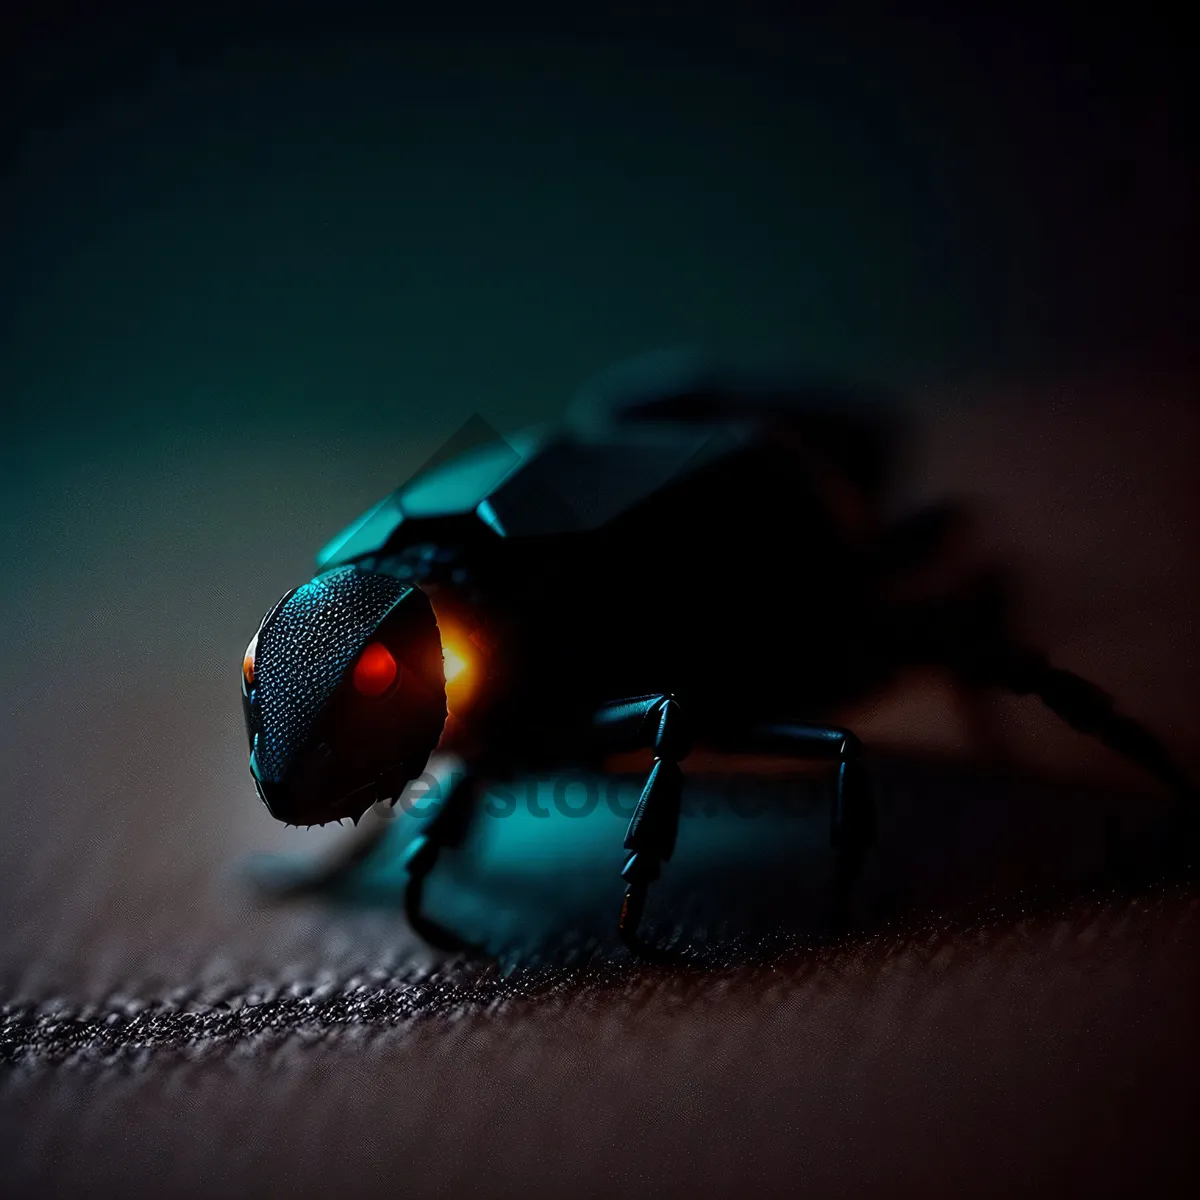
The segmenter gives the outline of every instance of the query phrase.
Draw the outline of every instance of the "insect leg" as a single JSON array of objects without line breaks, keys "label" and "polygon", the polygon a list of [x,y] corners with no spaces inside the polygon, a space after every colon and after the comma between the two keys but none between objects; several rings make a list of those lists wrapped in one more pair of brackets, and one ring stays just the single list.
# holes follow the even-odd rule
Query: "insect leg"
[{"label": "insect leg", "polygon": [[812,760],[828,760],[838,762],[835,794],[830,813],[830,844],[835,854],[834,919],[843,920],[847,914],[852,888],[862,869],[868,849],[875,843],[877,830],[875,801],[869,773],[862,759],[862,744],[855,734],[841,727],[794,723],[761,725],[751,729],[739,743],[739,751],[761,754],[784,754]]},{"label": "insect leg", "polygon": [[688,740],[679,703],[669,695],[658,694],[607,704],[593,717],[596,730],[615,748],[653,747],[655,759],[627,830],[623,848],[630,852],[621,873],[628,884],[618,920],[618,932],[625,943],[636,955],[647,956],[653,953],[641,940],[638,933],[650,885],[661,875],[661,864],[671,858],[676,842],[682,795],[683,776],[677,761],[687,752]]},{"label": "insect leg", "polygon": [[1194,810],[1198,797],[1197,786],[1163,743],[1147,726],[1117,710],[1111,696],[1076,673],[1054,666],[1043,652],[1021,643],[1009,632],[1011,600],[1001,581],[986,576],[962,593],[910,609],[901,631],[906,654],[912,661],[934,662],[950,669],[967,688],[999,687],[1020,695],[1034,695],[1072,728],[1096,739],[1163,782]]},{"label": "insect leg", "polygon": [[411,842],[404,857],[408,877],[404,894],[404,910],[411,927],[426,943],[438,949],[454,952],[476,949],[457,934],[425,915],[423,907],[425,881],[435,866],[442,849],[458,847],[463,842],[477,813],[482,789],[482,781],[478,772],[469,768],[464,775],[457,777],[438,811],[433,815],[424,831]]}]

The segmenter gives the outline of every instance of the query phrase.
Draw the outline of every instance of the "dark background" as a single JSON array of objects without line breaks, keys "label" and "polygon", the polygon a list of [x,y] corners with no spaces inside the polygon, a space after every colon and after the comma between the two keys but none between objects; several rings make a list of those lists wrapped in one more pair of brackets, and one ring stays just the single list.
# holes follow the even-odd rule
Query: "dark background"
[{"label": "dark background", "polygon": [[[192,1046],[177,1025],[112,1061],[27,1038],[0,1095],[1,1170],[17,1191],[186,1191],[460,1191],[732,1189],[741,1171],[762,1191],[960,1192],[970,1186],[1116,1193],[1150,1177],[1159,1191],[1193,1168],[1196,923],[1187,894],[1002,926],[864,943],[815,967],[801,955],[773,974],[740,961],[691,985],[670,973],[563,974],[559,999],[476,989],[409,1022],[405,998],[431,968],[390,912],[255,909],[230,874],[248,850],[329,845],[332,835],[284,833],[257,804],[247,776],[234,672],[265,607],[308,574],[315,548],[419,465],[473,412],[503,430],[555,414],[590,373],[662,344],[698,344],[736,362],[802,361],[819,374],[895,386],[920,418],[905,489],[913,500],[949,490],[977,497],[976,550],[1021,572],[1027,632],[1151,723],[1196,768],[1197,601],[1196,196],[1183,34],[1150,5],[1113,15],[923,8],[904,17],[854,5],[820,17],[785,16],[790,5],[520,13],[451,6],[386,19],[359,11],[6,7],[0,33],[7,84],[0,182],[0,630],[0,998],[16,1012],[71,1013],[88,1028],[146,1003],[182,1013],[379,988],[384,1008],[343,1023],[288,1011],[274,1035],[241,1031]],[[941,755],[926,770],[967,825],[987,807],[978,786],[935,764],[978,754],[960,713],[934,680],[917,680],[849,718],[883,751]],[[1041,790],[1090,787],[1147,795],[1138,778],[1025,703],[995,702],[1001,739]],[[534,862],[553,881],[553,851]]]}]

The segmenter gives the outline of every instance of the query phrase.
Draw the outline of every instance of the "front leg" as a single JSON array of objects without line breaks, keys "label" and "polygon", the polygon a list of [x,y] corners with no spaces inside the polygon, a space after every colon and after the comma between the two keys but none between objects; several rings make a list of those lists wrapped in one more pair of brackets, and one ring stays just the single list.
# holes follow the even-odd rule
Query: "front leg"
[{"label": "front leg", "polygon": [[424,910],[424,888],[426,880],[436,864],[442,850],[457,848],[464,841],[477,815],[484,782],[477,767],[468,765],[466,773],[455,778],[450,790],[422,833],[413,839],[406,850],[404,864],[408,875],[404,895],[404,909],[411,928],[430,946],[448,952],[474,951],[478,949],[449,929],[427,916]]},{"label": "front leg", "polygon": [[682,773],[678,764],[690,745],[679,703],[669,694],[657,694],[606,704],[594,717],[594,725],[613,749],[653,748],[654,761],[627,830],[623,848],[630,851],[620,875],[628,882],[618,921],[618,933],[633,953],[644,956],[650,952],[637,935],[650,885],[660,876],[662,863],[670,859],[675,848],[682,797]]}]

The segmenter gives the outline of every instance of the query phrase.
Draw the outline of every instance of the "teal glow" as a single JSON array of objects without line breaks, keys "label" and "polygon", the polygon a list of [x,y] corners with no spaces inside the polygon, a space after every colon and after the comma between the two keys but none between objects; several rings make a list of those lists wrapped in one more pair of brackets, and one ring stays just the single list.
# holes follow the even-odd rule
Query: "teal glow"
[{"label": "teal glow", "polygon": [[506,532],[499,518],[495,512],[490,500],[484,499],[477,507],[476,511],[481,520],[491,528],[501,537],[506,537]]},{"label": "teal glow", "polygon": [[403,521],[403,514],[400,510],[395,494],[391,494],[329,541],[318,553],[316,561],[318,569],[339,565],[371,552],[384,542]]},{"label": "teal glow", "polygon": [[474,450],[461,458],[436,468],[404,489],[401,494],[401,503],[406,516],[423,517],[467,513],[475,507],[521,463],[522,455],[506,442],[502,441]]}]

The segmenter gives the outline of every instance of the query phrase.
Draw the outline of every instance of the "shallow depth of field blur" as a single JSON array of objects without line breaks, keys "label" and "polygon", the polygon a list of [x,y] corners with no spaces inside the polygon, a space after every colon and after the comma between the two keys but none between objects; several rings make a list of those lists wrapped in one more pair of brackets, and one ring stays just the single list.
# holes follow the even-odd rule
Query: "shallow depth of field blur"
[{"label": "shallow depth of field blur", "polygon": [[[17,17],[16,130],[0,170],[0,542],[6,567],[0,578],[0,1002],[95,1002],[198,985],[345,977],[417,952],[394,914],[259,910],[238,886],[235,865],[253,851],[328,849],[338,832],[282,830],[257,802],[247,771],[236,674],[245,644],[269,604],[309,576],[316,548],[413,471],[473,413],[503,432],[556,414],[591,373],[660,345],[698,345],[731,363],[807,363],[816,375],[893,387],[917,417],[904,488],[913,503],[950,492],[974,500],[977,559],[1009,564],[1023,589],[1022,628],[1061,663],[1095,679],[1200,770],[1197,635],[1200,412],[1194,387],[1195,189],[1184,141],[1174,32],[1143,12],[1136,31],[974,14],[908,24],[874,11],[806,23],[753,4],[717,18],[583,14],[571,34],[513,17],[424,17],[390,30],[203,14],[128,25],[110,15]],[[979,756],[971,728],[937,679],[916,679],[848,716],[866,741],[890,754],[962,764]],[[1152,794],[1145,781],[1023,700],[991,703],[992,730],[1029,778]],[[15,1180],[32,1188],[71,1105],[49,1100],[44,1116],[4,1103]],[[164,1171],[206,1178],[186,1133]],[[103,1176],[114,1189],[143,1185],[112,1152]],[[578,1164],[615,1162],[605,1146],[583,1139]],[[85,1179],[89,1158],[45,1178]],[[781,1050],[781,1078],[804,1071]],[[909,1062],[914,1080],[942,1068]],[[549,879],[553,855],[532,853]]]}]

